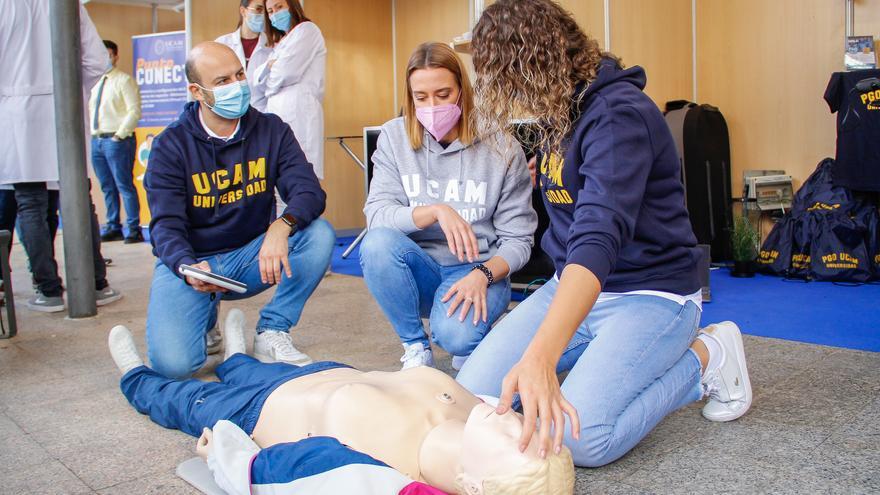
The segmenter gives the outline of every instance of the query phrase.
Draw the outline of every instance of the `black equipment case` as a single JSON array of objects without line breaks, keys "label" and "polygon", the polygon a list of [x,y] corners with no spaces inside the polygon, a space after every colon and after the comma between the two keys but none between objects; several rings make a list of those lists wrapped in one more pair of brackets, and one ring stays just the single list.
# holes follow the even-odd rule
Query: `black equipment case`
[{"label": "black equipment case", "polygon": [[686,203],[693,229],[699,244],[711,245],[711,257],[713,262],[731,260],[731,235],[732,223],[730,150],[728,129],[725,119],[717,108],[707,104],[700,105],[682,100],[666,103],[665,117],[675,141],[682,164],[682,178],[686,192]]}]

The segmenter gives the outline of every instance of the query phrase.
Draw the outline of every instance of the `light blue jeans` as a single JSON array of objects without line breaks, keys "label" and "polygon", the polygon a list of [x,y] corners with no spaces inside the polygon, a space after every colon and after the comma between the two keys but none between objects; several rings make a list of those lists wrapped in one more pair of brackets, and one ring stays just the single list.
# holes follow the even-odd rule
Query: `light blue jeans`
[{"label": "light blue jeans", "polygon": [[92,165],[104,196],[105,201],[107,222],[105,232],[121,231],[119,197],[121,195],[127,218],[126,224],[129,230],[129,235],[140,229],[140,208],[138,194],[133,182],[133,175],[136,141],[134,136],[116,142],[111,138],[92,137],[91,150]]},{"label": "light blue jeans", "polygon": [[[557,372],[570,371],[561,386],[563,395],[578,411],[581,426],[580,440],[573,440],[567,418],[564,443],[571,450],[576,466],[593,467],[605,465],[623,456],[644,438],[666,415],[702,397],[700,382],[701,366],[695,352],[688,350],[697,333],[701,312],[694,303],[688,302],[683,306],[658,296],[630,295],[596,305],[578,328],[558,364]],[[518,362],[545,316],[559,283],[553,279],[524,301],[505,317],[477,348],[457,376],[457,381],[473,393],[499,397],[504,375]]]},{"label": "light blue jeans", "polygon": [[[156,262],[151,288],[147,314],[146,337],[149,358],[155,371],[174,379],[189,377],[204,364],[207,358],[205,336],[217,321],[219,300],[246,299],[262,292],[272,286],[261,282],[259,267],[259,251],[265,236],[261,235],[239,249],[221,254],[200,258],[199,261],[209,261],[211,272],[246,283],[249,292],[242,294],[230,292],[214,297],[207,293],[197,291],[188,285],[160,261]],[[288,241],[292,278],[283,275],[273,297],[261,310],[256,329],[258,333],[268,330],[287,331],[298,323],[304,305],[322,279],[330,261],[335,241],[335,232],[328,222],[318,218],[306,228],[295,233]]]},{"label": "light blue jeans", "polygon": [[499,280],[487,289],[487,322],[480,321],[473,325],[473,309],[471,308],[463,321],[459,321],[460,306],[450,318],[446,315],[452,299],[445,303],[440,300],[451,286],[472,271],[474,264],[441,266],[410,238],[401,232],[386,228],[376,228],[369,231],[360,246],[360,260],[366,284],[403,343],[409,344],[421,342],[428,348],[429,343],[421,318],[429,318],[432,341],[454,356],[469,356],[510,303],[510,279]]}]

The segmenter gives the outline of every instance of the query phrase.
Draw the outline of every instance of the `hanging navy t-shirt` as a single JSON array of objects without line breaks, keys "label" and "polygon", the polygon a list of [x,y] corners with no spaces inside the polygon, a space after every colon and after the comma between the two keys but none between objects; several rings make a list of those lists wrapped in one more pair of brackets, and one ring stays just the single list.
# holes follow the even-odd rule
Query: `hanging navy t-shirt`
[{"label": "hanging navy t-shirt", "polygon": [[873,88],[867,91],[862,91],[856,88],[857,83],[868,78],[880,78],[880,70],[871,69],[849,72],[837,72],[832,75],[824,96],[832,113],[837,111],[837,138],[836,161],[834,172],[834,184],[858,191],[880,191],[880,88]]}]

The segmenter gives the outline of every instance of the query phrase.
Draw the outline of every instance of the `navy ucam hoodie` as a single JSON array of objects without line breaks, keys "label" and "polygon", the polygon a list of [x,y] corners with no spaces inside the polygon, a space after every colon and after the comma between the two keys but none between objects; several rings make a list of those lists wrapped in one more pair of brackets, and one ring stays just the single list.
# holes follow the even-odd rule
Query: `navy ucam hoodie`
[{"label": "navy ucam hoodie", "polygon": [[647,80],[643,69],[638,66],[623,70],[612,60],[604,58],[595,80],[588,86],[579,107],[572,110],[575,116],[570,137],[563,143],[564,157],[554,154],[538,156],[540,182],[551,224],[543,237],[541,246],[553,260],[558,275],[570,263],[586,267],[598,278],[604,291],[616,293],[652,289],[686,296],[700,289],[696,267],[700,255],[685,206],[679,158],[670,132],[659,109],[643,91]]},{"label": "navy ucam hoodie", "polygon": [[262,113],[252,108],[241,118],[238,132],[228,141],[210,137],[201,125],[197,101],[186,104],[179,118],[156,137],[152,147],[144,183],[151,215],[150,234],[154,254],[177,275],[179,264],[194,264],[198,258],[235,250],[264,233],[275,218],[275,187],[287,205],[285,212],[295,217],[299,229],[305,228],[324,211],[326,195],[289,126],[275,115]]}]

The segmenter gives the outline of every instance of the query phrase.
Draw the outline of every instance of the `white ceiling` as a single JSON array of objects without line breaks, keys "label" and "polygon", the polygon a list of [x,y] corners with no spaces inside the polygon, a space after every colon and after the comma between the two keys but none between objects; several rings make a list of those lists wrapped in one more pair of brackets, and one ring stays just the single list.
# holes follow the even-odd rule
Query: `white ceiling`
[{"label": "white ceiling", "polygon": [[81,0],[81,3],[85,4],[90,3],[102,3],[126,5],[133,5],[147,7],[151,7],[155,5],[159,8],[169,10],[174,10],[179,12],[183,12],[184,6],[184,2],[181,0]]}]

